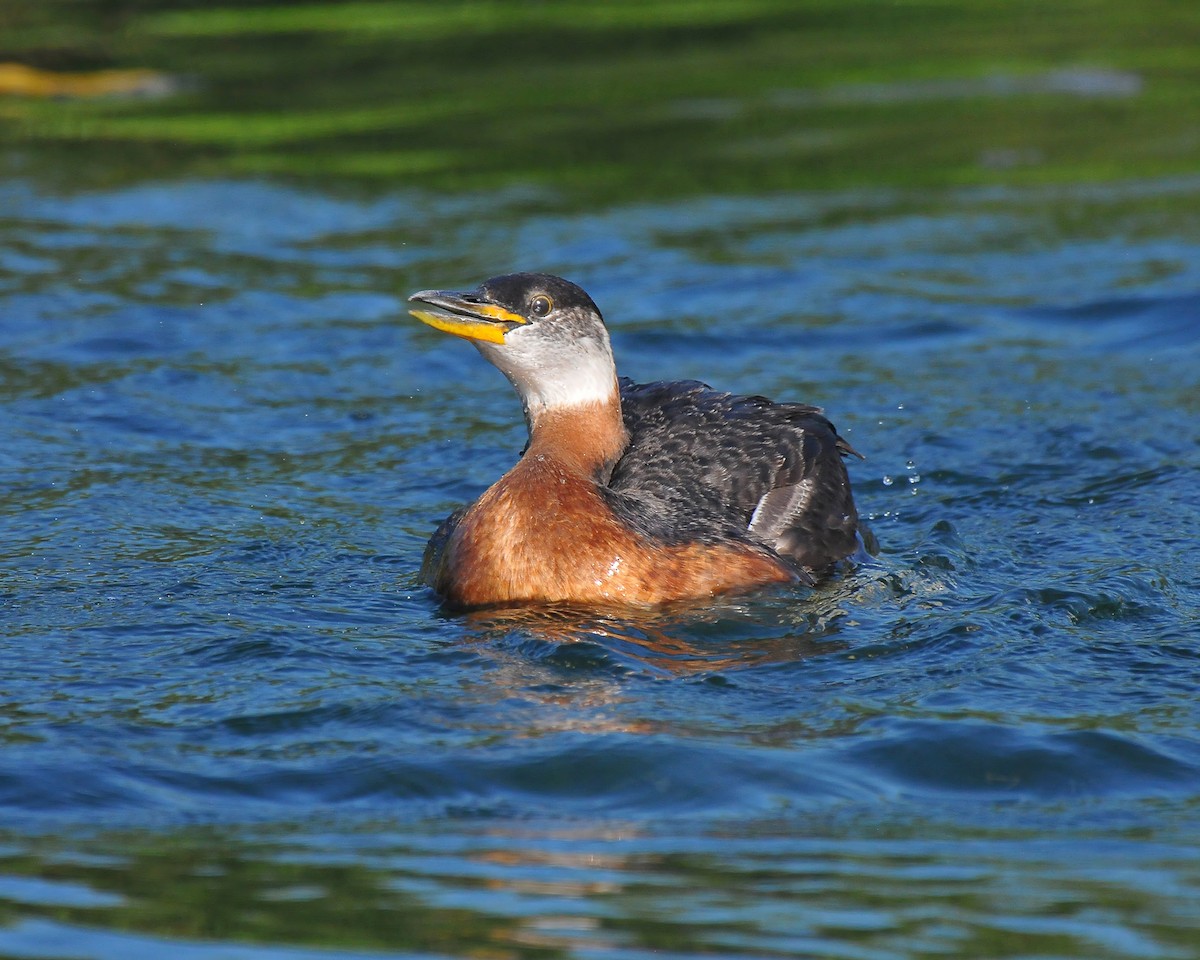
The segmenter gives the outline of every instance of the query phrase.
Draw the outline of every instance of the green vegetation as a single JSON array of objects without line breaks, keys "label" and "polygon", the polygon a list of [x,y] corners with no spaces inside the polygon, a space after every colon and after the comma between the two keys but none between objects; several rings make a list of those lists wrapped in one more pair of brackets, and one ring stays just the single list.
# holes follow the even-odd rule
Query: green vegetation
[{"label": "green vegetation", "polygon": [[89,5],[55,0],[0,14],[0,60],[60,71],[149,68],[171,80],[151,95],[59,100],[0,93],[0,142],[12,147],[16,172],[82,186],[159,176],[261,173],[452,190],[534,181],[592,201],[672,194],[887,185],[1101,181],[1192,172],[1200,167],[1200,7],[1165,0],[1015,0],[1002,4],[957,0],[657,0],[559,0],[555,2],[410,0],[291,4],[247,2],[221,7],[190,0],[97,0]]},{"label": "green vegetation", "polygon": [[575,31],[618,29],[653,30],[741,22],[770,13],[778,13],[795,7],[786,0],[614,0],[607,2],[560,0],[554,3],[515,3],[510,0],[493,0],[447,4],[398,0],[390,2],[303,4],[241,8],[193,9],[167,12],[144,20],[140,27],[149,33],[182,36],[218,36],[312,32],[334,34],[391,34],[405,40],[455,40],[467,35],[488,35],[560,29]]}]

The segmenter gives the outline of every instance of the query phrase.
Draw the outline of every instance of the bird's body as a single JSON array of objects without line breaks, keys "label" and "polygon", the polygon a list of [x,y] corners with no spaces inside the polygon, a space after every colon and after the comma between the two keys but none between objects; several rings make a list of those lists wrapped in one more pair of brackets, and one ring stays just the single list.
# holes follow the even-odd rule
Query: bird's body
[{"label": "bird's body", "polygon": [[518,274],[491,279],[469,295],[427,291],[414,295],[414,314],[428,324],[470,339],[511,380],[522,398],[531,442],[515,466],[473,503],[447,519],[429,543],[424,578],[453,606],[464,608],[536,602],[643,605],[700,597],[772,583],[806,581],[857,549],[857,517],[842,457],[853,452],[816,407],[716,392],[696,381],[637,384],[617,377],[601,315],[585,292],[566,281],[543,274]]}]

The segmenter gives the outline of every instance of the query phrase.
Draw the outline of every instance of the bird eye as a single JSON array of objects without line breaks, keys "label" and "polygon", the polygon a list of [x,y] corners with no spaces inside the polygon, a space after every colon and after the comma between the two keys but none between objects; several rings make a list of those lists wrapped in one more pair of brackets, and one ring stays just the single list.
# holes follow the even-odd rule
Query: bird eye
[{"label": "bird eye", "polygon": [[548,315],[553,308],[553,302],[548,296],[540,295],[533,299],[531,306],[531,311],[533,315],[540,318]]}]

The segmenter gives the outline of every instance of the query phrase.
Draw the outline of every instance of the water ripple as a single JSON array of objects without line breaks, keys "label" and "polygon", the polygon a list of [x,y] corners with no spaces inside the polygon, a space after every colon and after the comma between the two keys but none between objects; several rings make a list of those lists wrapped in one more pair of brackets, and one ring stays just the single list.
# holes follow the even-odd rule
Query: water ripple
[{"label": "water ripple", "polygon": [[[296,958],[351,921],[375,953],[507,952],[517,956],[778,955],[1188,956],[1200,778],[1195,530],[1199,385],[1191,352],[1200,260],[1185,220],[1198,184],[1185,179],[1118,186],[737,197],[570,212],[546,198],[389,196],[348,200],[260,183],[177,184],[58,197],[4,184],[0,397],[9,429],[0,457],[0,604],[7,632],[0,648],[0,807],[5,814],[0,950],[19,955],[170,955],[223,956],[260,937],[246,952]],[[719,386],[820,402],[869,460],[851,464],[857,499],[879,542],[878,554],[814,589],[774,590],[651,611],[448,612],[416,578],[422,549],[436,522],[512,464],[524,441],[519,403],[471,349],[402,319],[403,292],[535,265],[572,273],[602,300],[623,370],[640,377],[699,376]],[[247,904],[221,913],[234,934],[211,933],[204,904]]]}]

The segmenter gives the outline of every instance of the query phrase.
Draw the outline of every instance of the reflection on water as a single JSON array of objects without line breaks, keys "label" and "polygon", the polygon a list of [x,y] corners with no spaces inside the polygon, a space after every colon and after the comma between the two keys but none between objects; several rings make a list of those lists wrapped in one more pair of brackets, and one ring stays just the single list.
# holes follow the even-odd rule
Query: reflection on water
[{"label": "reflection on water", "polygon": [[[12,146],[13,170],[71,189],[160,179],[274,174],[308,178],[322,189],[367,183],[456,191],[532,182],[595,200],[919,184],[1085,182],[1186,173],[1196,170],[1200,146],[1185,134],[1199,119],[1189,54],[1196,30],[1194,11],[1170,0],[1090,0],[1085,14],[1024,0],[995,7],[954,4],[909,7],[856,2],[821,11],[782,0],[565,0],[537,7],[515,0],[431,7],[414,1],[283,4],[254,0],[232,5],[179,7],[150,2],[124,8],[21,4],[6,21],[0,76],[1,143]],[[76,162],[84,144],[90,163]]]},{"label": "reflection on water", "polygon": [[[515,609],[463,615],[463,624],[478,634],[477,642],[488,649],[519,648],[525,656],[563,667],[608,661],[613,669],[639,669],[666,675],[719,674],[776,662],[788,662],[837,649],[837,621],[847,615],[835,587],[826,585],[819,594],[798,600],[794,591],[783,592],[774,603],[762,592],[746,603],[724,597],[717,602],[672,604],[666,611],[612,610],[607,616],[595,610],[549,609]],[[730,632],[742,636],[735,646],[727,642]]]},{"label": "reflection on water", "polygon": [[[643,956],[651,952],[846,956],[993,956],[1186,955],[1190,894],[1177,878],[1189,868],[1184,855],[1167,845],[1147,846],[1119,837],[1092,837],[1087,843],[1045,839],[1003,829],[969,843],[928,837],[928,822],[914,821],[849,842],[839,837],[863,826],[853,820],[814,822],[805,838],[764,823],[750,830],[732,823],[700,845],[659,829],[648,834],[635,823],[575,824],[556,829],[475,826],[450,836],[438,831],[418,836],[364,830],[346,833],[338,851],[315,857],[311,839],[281,835],[260,837],[252,844],[215,831],[178,833],[113,856],[120,839],[74,845],[45,841],[36,855],[0,862],[0,888],[25,914],[6,937],[15,955],[44,957],[57,943],[86,940],[88,956],[112,958],[169,950],[172,956],[210,956],[214,938],[227,943],[221,956],[358,957],[446,951],[536,958],[584,953],[605,957]],[[52,864],[56,881],[23,880],[27,871]],[[1014,911],[1037,904],[1042,920],[1018,923]],[[1141,935],[1129,928],[1135,916],[1145,922]]]}]

